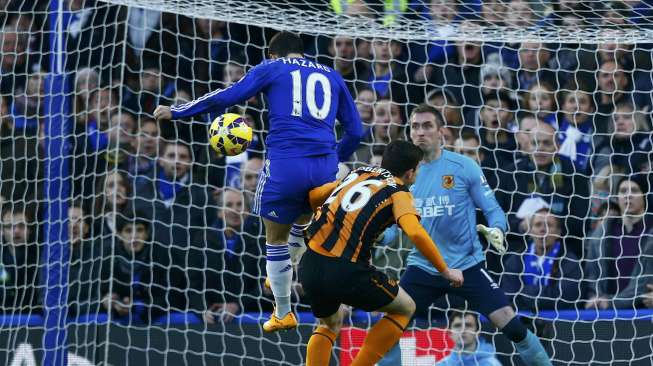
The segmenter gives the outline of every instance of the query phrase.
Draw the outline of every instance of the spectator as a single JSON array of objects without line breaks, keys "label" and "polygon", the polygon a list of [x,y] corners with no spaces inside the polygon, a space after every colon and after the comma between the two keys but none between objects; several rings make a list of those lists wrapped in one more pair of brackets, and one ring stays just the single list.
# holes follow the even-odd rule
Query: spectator
[{"label": "spectator", "polygon": [[380,98],[387,98],[400,105],[406,104],[411,96],[412,87],[408,80],[404,66],[396,61],[401,58],[403,51],[403,45],[395,40],[379,39],[375,39],[372,46],[374,58],[369,71],[369,75],[362,79],[368,82],[370,86]]},{"label": "spectator", "polygon": [[593,169],[598,171],[609,165],[616,165],[623,169],[627,174],[636,173],[646,168],[650,161],[650,155],[653,148],[648,123],[644,114],[638,111],[632,102],[625,101],[617,104],[615,111],[612,115],[612,119],[613,125],[612,129],[613,133],[608,137],[603,139],[601,143],[597,146],[594,158]]},{"label": "spectator", "polygon": [[559,121],[559,132],[557,136],[559,144],[559,154],[560,158],[571,162],[576,172],[584,174],[587,174],[590,169],[590,164],[595,144],[593,140],[595,129],[594,124],[593,115],[596,110],[591,94],[582,86],[577,89],[573,86],[567,86],[562,94],[562,104],[561,117]]},{"label": "spectator", "polygon": [[366,61],[360,58],[356,53],[356,39],[346,36],[334,36],[329,43],[328,50],[329,58],[320,59],[320,63],[333,67],[343,78],[348,87],[351,94],[355,95],[356,87],[356,83],[360,81],[362,76],[369,74],[369,66]]},{"label": "spectator", "polygon": [[499,26],[503,25],[504,15],[508,10],[505,2],[500,0],[486,0],[482,1],[481,16],[484,22],[490,26]]},{"label": "spectator", "polygon": [[471,130],[464,130],[460,137],[457,139],[455,152],[462,154],[476,161],[480,166],[485,157],[484,153],[480,149],[480,140],[478,136]]},{"label": "spectator", "polygon": [[526,109],[530,112],[535,114],[541,120],[552,125],[557,129],[558,125],[556,114],[559,110],[559,108],[555,96],[555,91],[552,85],[546,82],[541,82],[537,84],[534,84],[529,88],[525,99]]},{"label": "spectator", "polygon": [[99,237],[105,240],[117,234],[116,230],[117,216],[119,212],[126,212],[133,209],[130,202],[132,195],[132,183],[124,172],[119,170],[115,170],[98,177],[95,188],[97,195],[94,199],[95,206],[93,213],[94,222],[93,233],[93,237]]},{"label": "spectator", "polygon": [[566,217],[563,230],[570,237],[566,244],[567,248],[578,254],[580,250],[580,244],[575,240],[584,237],[584,218],[588,216],[589,202],[589,183],[586,176],[574,174],[574,170],[569,161],[561,160],[556,157],[558,149],[555,138],[556,131],[550,124],[540,123],[532,131],[534,151],[526,157],[517,160],[515,171],[510,173],[508,177],[499,178],[499,191],[511,193],[505,197],[497,194],[497,199],[503,208],[508,207],[510,231],[514,233],[526,233],[528,222],[516,215],[521,205],[527,198],[540,197],[549,205],[553,214],[560,217]]},{"label": "spectator", "polygon": [[626,175],[624,169],[619,166],[614,166],[609,164],[604,166],[593,175],[591,183],[591,189],[589,227],[588,232],[592,232],[602,225],[604,220],[608,217],[613,216],[619,216],[619,212],[615,208],[615,204],[611,201],[611,197],[617,196],[617,185],[622,178]]},{"label": "spectator", "polygon": [[518,130],[514,118],[515,102],[507,92],[502,91],[485,96],[484,104],[481,108],[479,114],[479,134],[484,154],[489,157],[491,161],[498,165],[503,165],[514,160],[514,152],[517,146],[514,133]]},{"label": "spectator", "polygon": [[373,123],[374,115],[374,105],[376,101],[376,95],[373,89],[365,87],[358,89],[356,100],[356,106],[359,114],[363,123],[370,125]]},{"label": "spectator", "polygon": [[498,91],[508,91],[512,89],[513,80],[513,76],[510,70],[506,67],[502,65],[498,55],[494,54],[489,56],[487,61],[481,68],[480,73],[480,77],[482,84],[481,90],[483,95]]},{"label": "spectator", "polygon": [[638,174],[623,178],[617,185],[617,203],[620,213],[618,217],[607,218],[603,224],[586,239],[585,246],[586,257],[585,274],[588,301],[585,308],[592,308],[605,309],[613,307],[620,308],[632,308],[634,300],[633,296],[638,277],[643,275],[639,257],[646,258],[653,254],[645,251],[652,249],[647,243],[653,234],[653,222],[648,211],[648,204],[649,184],[648,177],[642,174]]},{"label": "spectator", "polygon": [[373,124],[369,128],[365,138],[361,141],[361,145],[355,153],[355,161],[360,162],[368,162],[373,150],[376,146],[384,146],[390,142],[403,137],[402,131],[404,124],[401,114],[399,105],[387,99],[377,100],[377,102],[374,107],[374,119]]},{"label": "spectator", "polygon": [[456,142],[460,137],[459,128],[452,127],[448,126],[443,126],[440,131],[441,138],[442,140],[442,144],[443,148],[448,149],[446,150],[454,151],[456,146]]},{"label": "spectator", "polygon": [[40,158],[42,154],[37,136],[25,134],[23,130],[15,129],[13,119],[8,107],[7,99],[0,95],[0,195],[11,201],[20,202],[29,202],[39,198],[42,193],[40,182],[43,175]]},{"label": "spectator", "polygon": [[65,28],[67,53],[66,64],[66,69],[72,71],[84,67],[97,68],[106,80],[118,80],[122,66],[121,62],[124,50],[121,42],[114,42],[118,39],[122,40],[121,27],[124,21],[124,14],[119,6],[106,3],[80,0],[70,0],[66,2],[70,11],[70,22],[66,22]]},{"label": "spectator", "polygon": [[535,14],[528,1],[524,0],[510,0],[507,5],[507,8],[505,12],[501,14],[504,23],[506,27],[529,28],[534,27],[537,23],[535,18]]},{"label": "spectator", "polygon": [[152,119],[143,117],[140,122],[140,126],[136,133],[135,138],[131,140],[132,146],[131,150],[135,153],[129,156],[129,173],[133,176],[137,177],[143,175],[147,175],[154,167],[158,151],[160,133],[158,123]]},{"label": "spectator", "polygon": [[[446,64],[448,59],[454,55],[456,47],[453,42],[441,39],[431,41],[426,46],[422,43],[415,43],[411,48],[411,60],[420,63],[427,63],[418,69],[413,73],[413,80],[418,83],[422,83],[429,79],[435,66]],[[455,33],[454,22],[458,14],[459,1],[439,0],[431,0],[428,9],[428,13],[429,17],[433,22],[431,26],[431,31],[435,34],[445,37],[450,36]]]},{"label": "spectator", "polygon": [[351,16],[366,17],[372,17],[374,14],[368,6],[366,1],[362,0],[336,0],[330,2],[331,6],[331,10],[336,14],[340,15],[343,14]]},{"label": "spectator", "polygon": [[250,208],[253,207],[255,196],[257,189],[258,182],[264,166],[263,160],[259,157],[250,157],[245,163],[241,170],[241,186],[245,199],[246,206]]},{"label": "spectator", "polygon": [[84,211],[81,201],[75,201],[68,208],[68,228],[70,244],[70,259],[68,271],[69,284],[68,291],[68,307],[70,316],[78,316],[98,312],[101,297],[100,288],[100,277],[102,265],[103,247],[101,242],[89,236],[90,232],[89,216]]},{"label": "spectator", "polygon": [[100,77],[97,71],[91,68],[81,68],[75,72],[73,108],[75,115],[75,123],[84,126],[89,118],[88,114],[91,97],[92,92],[98,89],[100,84]]},{"label": "spectator", "polygon": [[534,114],[528,113],[523,113],[518,115],[518,120],[519,130],[515,135],[518,148],[518,156],[531,154],[535,148],[533,145],[533,130],[541,123],[545,122],[537,118]]},{"label": "spectator", "polygon": [[438,110],[442,114],[445,119],[445,125],[454,128],[461,128],[464,126],[464,122],[462,114],[462,108],[451,91],[444,88],[440,88],[438,89],[434,89],[429,92],[426,97],[426,102]]},{"label": "spectator", "polygon": [[571,308],[581,299],[580,280],[582,273],[578,258],[566,249],[560,218],[550,213],[548,208],[542,208],[537,211],[529,218],[528,233],[529,238],[524,255],[512,254],[505,260],[504,269],[500,284],[507,294],[514,296],[514,301],[519,309],[532,311]]},{"label": "spectator", "polygon": [[148,321],[157,316],[165,309],[160,307],[166,305],[160,297],[164,290],[172,284],[167,282],[166,269],[156,265],[152,262],[151,221],[144,218],[140,213],[124,212],[116,216],[116,245],[112,248],[108,248],[102,268],[102,308],[106,311],[110,311],[121,320],[128,321]]},{"label": "spectator", "polygon": [[493,345],[480,336],[480,321],[476,313],[455,310],[451,310],[448,321],[448,331],[449,335],[454,342],[454,348],[450,354],[436,364],[440,366],[500,366],[501,364],[495,356],[496,351]]},{"label": "spectator", "polygon": [[42,116],[43,110],[42,104],[44,92],[44,84],[45,74],[41,73],[32,73],[27,79],[27,86],[18,88],[13,94],[14,96],[13,104],[11,106],[11,112],[14,122],[13,128],[17,129],[19,133],[29,136],[35,136]]},{"label": "spectator", "polygon": [[122,103],[130,112],[138,114],[150,113],[163,101],[171,102],[176,91],[176,87],[175,83],[166,80],[160,68],[157,57],[156,62],[152,59],[145,59],[146,63],[142,66],[142,71],[140,72],[137,86],[124,90],[124,97]]},{"label": "spectator", "polygon": [[[428,78],[428,83],[443,86],[449,90],[457,101],[463,106],[463,115],[467,115],[470,109],[477,108],[482,105],[482,99],[479,85],[481,85],[480,70],[483,63],[483,56],[481,44],[476,42],[466,42],[456,42],[456,50],[454,55],[450,58],[448,62],[440,66],[434,68],[432,73]],[[462,31],[473,31],[479,26],[469,21],[463,21],[460,26]]]},{"label": "spectator", "polygon": [[153,170],[136,184],[134,204],[137,211],[142,213],[148,219],[153,221],[152,236],[152,257],[157,269],[165,270],[164,281],[168,281],[167,292],[160,307],[161,311],[182,310],[187,309],[187,291],[189,287],[189,277],[185,270],[190,260],[190,248],[203,244],[192,241],[202,230],[209,225],[211,218],[215,217],[214,203],[205,190],[193,181],[191,151],[189,146],[179,141],[168,143],[163,147]]},{"label": "spectator", "polygon": [[219,81],[222,80],[224,73],[223,69],[231,55],[235,55],[243,52],[243,46],[231,40],[228,24],[222,21],[212,20],[205,18],[197,18],[195,21],[195,27],[197,34],[193,39],[195,52],[193,72],[196,79],[205,81],[196,88],[199,96],[219,87]]},{"label": "spectator", "polygon": [[596,76],[598,83],[598,92],[594,94],[595,99],[597,116],[595,121],[597,133],[606,133],[609,129],[609,120],[610,116],[614,111],[617,104],[624,101],[628,101],[632,102],[631,87],[629,76],[626,72],[623,65],[614,60],[611,60],[602,62]]},{"label": "spectator", "polygon": [[551,52],[547,45],[540,43],[522,43],[519,52],[519,68],[516,77],[516,90],[519,92],[525,92],[535,85],[545,82],[551,85],[556,86],[557,77],[553,71],[557,68],[550,64],[551,58]]},{"label": "spectator", "polygon": [[207,324],[214,324],[218,319],[223,322],[228,322],[232,320],[233,316],[243,311],[260,311],[260,280],[264,278],[264,274],[258,264],[258,258],[263,255],[262,251],[263,245],[258,236],[250,233],[258,233],[260,229],[260,222],[257,217],[248,215],[249,209],[245,204],[243,192],[231,188],[227,188],[222,191],[218,204],[218,215],[215,221],[205,233],[201,233],[202,237],[195,240],[196,243],[206,242],[206,249],[202,249],[195,257],[203,262],[192,266],[193,271],[197,269],[199,292],[204,294],[204,298],[201,304],[197,304],[193,308],[204,309],[203,318]]},{"label": "spectator", "polygon": [[29,36],[27,31],[20,30],[16,25],[6,23],[0,32],[0,94],[9,98],[15,95],[14,90],[25,87],[28,73],[31,71],[31,65],[35,59],[28,57]]},{"label": "spectator", "polygon": [[110,124],[111,116],[118,111],[118,97],[112,89],[104,88],[91,92],[89,107],[88,119],[85,124],[75,124],[73,140],[73,154],[78,158],[72,161],[71,168],[74,176],[73,197],[81,195],[85,198],[90,197],[94,194],[94,175],[105,173],[109,165],[106,153],[109,146],[109,138],[107,134]]},{"label": "spectator", "polygon": [[[481,81],[480,93],[482,100],[486,100],[490,94],[503,93],[512,94],[511,90],[514,76],[508,68],[503,66],[498,53],[491,53],[485,59],[485,63],[480,70],[480,83]],[[469,127],[478,127],[479,118],[478,116],[482,106],[468,106],[465,110],[464,120]]]},{"label": "spectator", "polygon": [[229,59],[224,68],[222,78],[222,87],[227,88],[242,78],[246,74],[245,68],[246,60],[241,56],[236,56]]},{"label": "spectator", "polygon": [[32,314],[38,312],[40,306],[37,301],[36,293],[40,254],[38,244],[35,240],[36,232],[33,219],[32,210],[26,206],[16,203],[4,208],[2,214],[2,248],[0,278],[3,288],[3,293],[0,311],[5,314],[26,313]]}]

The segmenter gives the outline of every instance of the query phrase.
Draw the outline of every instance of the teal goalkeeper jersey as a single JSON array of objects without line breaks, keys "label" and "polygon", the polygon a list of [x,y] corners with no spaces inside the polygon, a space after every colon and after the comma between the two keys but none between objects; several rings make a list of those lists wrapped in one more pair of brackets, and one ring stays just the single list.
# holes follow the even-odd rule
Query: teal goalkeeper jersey
[{"label": "teal goalkeeper jersey", "polygon": [[[411,188],[416,208],[421,217],[421,223],[437,245],[448,266],[455,269],[464,270],[485,260],[484,254],[476,229],[476,208],[481,208],[490,226],[499,228],[505,233],[507,225],[505,214],[497,202],[478,164],[472,159],[443,149],[441,158],[421,165],[415,183]],[[419,267],[433,274],[438,273],[431,263],[414,248],[408,258],[407,265]],[[396,225],[390,232],[386,232],[386,242],[396,235]]]}]

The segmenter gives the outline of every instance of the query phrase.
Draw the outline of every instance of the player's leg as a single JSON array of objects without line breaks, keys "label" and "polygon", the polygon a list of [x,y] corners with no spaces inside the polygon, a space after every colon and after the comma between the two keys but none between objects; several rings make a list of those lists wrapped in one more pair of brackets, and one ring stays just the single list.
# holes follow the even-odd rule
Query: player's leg
[{"label": "player's leg", "polygon": [[[445,287],[450,284],[440,276],[433,275],[416,266],[409,266],[402,276],[400,281],[400,285],[408,294],[412,298],[416,305],[415,318],[429,319],[429,307],[445,293]],[[400,346],[397,344],[388,352],[382,360],[377,363],[378,366],[393,366],[402,364]]]},{"label": "player's leg", "polygon": [[362,348],[352,362],[351,366],[374,366],[398,341],[408,325],[415,311],[415,304],[411,297],[400,287],[397,295],[391,303],[376,310],[381,311],[385,313],[383,317],[372,327],[365,338]]},{"label": "player's leg", "polygon": [[521,357],[528,365],[543,366],[547,366],[552,365],[549,357],[541,343],[538,337],[531,332],[523,325],[518,317],[510,306],[506,306],[487,315],[494,325],[501,330],[504,335],[513,342]]},{"label": "player's leg", "polygon": [[337,312],[332,315],[327,317],[319,318],[319,322],[311,336],[307,345],[306,366],[328,366],[331,358],[332,349],[335,345],[336,338],[340,331],[342,325],[343,313],[340,308]]},{"label": "player's leg", "polygon": [[348,274],[349,291],[344,296],[343,303],[367,311],[378,311],[385,312],[384,316],[370,329],[362,347],[352,364],[356,366],[365,365],[374,365],[395,345],[412,318],[416,305],[410,295],[395,281],[390,279],[383,273],[365,266],[358,266],[355,272]]},{"label": "player's leg", "polygon": [[258,183],[253,212],[261,217],[265,225],[266,247],[266,265],[267,277],[266,282],[269,286],[275,299],[275,311],[270,320],[263,325],[264,331],[272,331],[293,328],[297,322],[291,311],[292,263],[288,243],[288,239],[292,224],[305,210],[303,204],[306,198],[297,198],[305,189],[307,172],[302,169],[302,165],[293,159],[282,159],[278,160],[266,160],[264,170]]},{"label": "player's leg", "polygon": [[266,264],[267,280],[275,300],[275,311],[272,318],[264,324],[264,330],[269,331],[273,331],[281,329],[287,329],[296,326],[296,320],[291,311],[291,292],[293,271],[287,241],[291,226],[291,224],[279,223],[263,218],[266,234]]},{"label": "player's leg", "polygon": [[306,250],[306,245],[304,239],[304,231],[308,226],[312,218],[312,214],[305,214],[301,216],[293,223],[289,233],[288,242],[290,256],[292,264],[295,265],[300,261],[301,257]]},{"label": "player's leg", "polygon": [[306,361],[308,366],[328,365],[336,338],[339,333],[342,322],[343,314],[341,309],[340,294],[347,289],[340,286],[351,270],[352,264],[342,261],[326,258],[309,250],[302,259],[298,267],[298,279],[304,289],[307,300],[315,317],[319,319],[319,323],[308,342]]},{"label": "player's leg", "polygon": [[465,298],[469,303],[471,308],[486,316],[510,340],[514,343],[522,358],[528,365],[541,366],[551,365],[551,361],[544,348],[537,337],[524,326],[516,315],[504,293],[484,268],[482,263],[463,271],[465,282],[461,288],[452,288],[451,292]]}]

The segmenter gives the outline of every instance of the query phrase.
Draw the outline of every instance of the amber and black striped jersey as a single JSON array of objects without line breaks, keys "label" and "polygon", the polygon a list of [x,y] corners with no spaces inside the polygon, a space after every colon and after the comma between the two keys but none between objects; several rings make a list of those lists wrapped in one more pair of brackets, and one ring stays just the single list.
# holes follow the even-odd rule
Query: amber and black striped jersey
[{"label": "amber and black striped jersey", "polygon": [[413,202],[412,196],[401,180],[394,176],[387,170],[375,167],[363,167],[352,172],[340,183],[317,211],[314,221],[307,230],[310,248],[317,253],[331,257],[338,257],[353,262],[365,263],[369,262],[374,241],[387,227],[398,221],[401,216],[408,214],[417,215]]}]

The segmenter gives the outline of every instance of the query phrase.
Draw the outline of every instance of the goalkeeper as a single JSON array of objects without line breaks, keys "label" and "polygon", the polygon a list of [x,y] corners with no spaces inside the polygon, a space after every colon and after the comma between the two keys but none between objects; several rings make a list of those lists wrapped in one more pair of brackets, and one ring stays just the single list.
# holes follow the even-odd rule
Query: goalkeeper
[{"label": "goalkeeper", "polygon": [[[490,244],[501,253],[505,252],[504,235],[507,225],[505,214],[498,204],[478,165],[472,159],[440,148],[440,128],[444,122],[442,115],[432,107],[422,104],[413,110],[410,120],[410,132],[412,141],[424,151],[425,156],[412,189],[416,208],[421,217],[421,223],[437,244],[448,266],[462,271],[465,281],[462,287],[453,288],[421,253],[413,249],[407,260],[407,268],[399,284],[416,302],[416,316],[426,317],[430,305],[440,297],[448,293],[464,298],[472,309],[488,317],[516,347],[525,363],[532,366],[551,365],[547,354],[536,336],[525,328],[516,315],[504,293],[484,269],[484,254],[476,231],[484,235]],[[482,210],[490,226],[476,225],[476,207]],[[388,243],[397,233],[396,226],[385,231],[383,242]],[[396,347],[380,365],[397,364],[396,360],[389,361],[390,356],[398,353]]]}]

